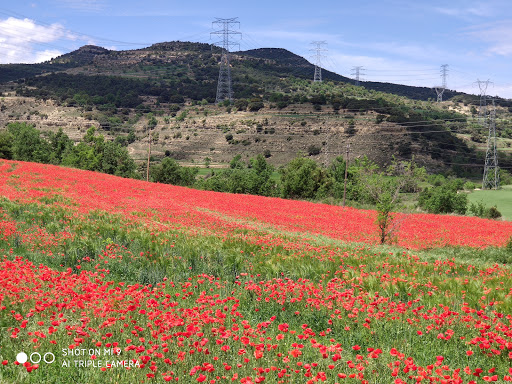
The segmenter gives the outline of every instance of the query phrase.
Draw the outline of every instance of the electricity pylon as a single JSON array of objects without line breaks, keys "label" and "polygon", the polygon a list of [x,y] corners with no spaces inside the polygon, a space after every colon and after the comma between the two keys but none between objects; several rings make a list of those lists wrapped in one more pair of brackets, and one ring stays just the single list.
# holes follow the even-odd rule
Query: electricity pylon
[{"label": "electricity pylon", "polygon": [[323,48],[322,47],[322,46],[328,44],[324,41],[314,41],[310,43],[316,45],[316,47],[312,49],[309,50],[317,53],[314,55],[315,61],[315,69],[313,82],[322,82],[321,65],[321,59],[326,56],[321,53],[327,51],[327,49]]},{"label": "electricity pylon", "polygon": [[488,96],[486,94],[487,88],[490,83],[489,80],[484,81],[476,80],[480,90],[480,100],[479,119],[480,123],[484,129],[488,129],[487,147],[485,161],[482,185],[482,189],[499,189],[499,176],[498,157],[496,139],[496,128],[495,123],[496,115],[496,111],[494,99],[491,99],[492,105],[489,112],[488,110],[487,103]]},{"label": "electricity pylon", "polygon": [[234,31],[230,29],[231,26],[236,24],[240,25],[240,22],[236,20],[238,18],[231,18],[227,19],[217,18],[211,25],[218,24],[222,29],[210,33],[213,35],[221,35],[222,39],[214,43],[214,45],[220,46],[222,49],[217,90],[216,99],[217,104],[226,100],[233,101],[232,82],[230,69],[229,56],[230,48],[236,46],[239,48],[239,44],[231,41],[229,36],[236,35],[241,35],[241,32]]},{"label": "electricity pylon", "polygon": [[355,85],[358,86],[360,85],[360,75],[364,75],[365,74],[361,72],[365,69],[361,66],[357,66],[352,68],[353,73],[352,71],[351,75],[354,76],[355,81]]},{"label": "electricity pylon", "polygon": [[441,102],[444,91],[446,90],[447,84],[446,80],[447,76],[448,68],[448,64],[443,64],[445,65],[441,65],[441,71],[442,85],[440,86],[435,86],[434,88],[436,92],[437,96],[437,102]]}]

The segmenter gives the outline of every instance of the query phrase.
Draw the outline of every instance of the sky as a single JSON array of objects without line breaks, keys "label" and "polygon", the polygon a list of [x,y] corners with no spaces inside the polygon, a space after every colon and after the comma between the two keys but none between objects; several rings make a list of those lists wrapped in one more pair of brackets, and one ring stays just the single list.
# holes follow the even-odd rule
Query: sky
[{"label": "sky", "polygon": [[431,87],[442,85],[441,65],[447,64],[446,88],[474,94],[481,93],[477,81],[489,81],[486,91],[486,95],[512,98],[512,2],[508,0],[453,0],[449,1],[393,0],[280,1],[276,0],[241,1],[109,0],[18,0],[0,3],[0,63],[32,63],[41,62],[74,50],[86,44],[92,44],[115,50],[139,49],[156,43],[176,40],[215,43],[219,36],[210,34],[220,28],[212,22],[219,18],[236,18],[240,23],[231,27],[242,35],[233,36],[233,41],[240,43],[240,50],[263,48],[284,48],[315,63],[314,41],[325,41],[321,67],[353,79],[355,67],[362,67],[359,79]]}]

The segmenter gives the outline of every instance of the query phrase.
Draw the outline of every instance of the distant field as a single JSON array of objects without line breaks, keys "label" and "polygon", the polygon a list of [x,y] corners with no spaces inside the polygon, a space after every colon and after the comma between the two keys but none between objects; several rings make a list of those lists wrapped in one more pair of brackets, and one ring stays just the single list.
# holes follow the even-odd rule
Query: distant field
[{"label": "distant field", "polygon": [[502,189],[498,190],[478,190],[474,191],[468,195],[469,202],[483,201],[486,206],[491,206],[496,205],[498,209],[502,214],[504,219],[508,220],[512,220],[512,185],[502,186]]}]

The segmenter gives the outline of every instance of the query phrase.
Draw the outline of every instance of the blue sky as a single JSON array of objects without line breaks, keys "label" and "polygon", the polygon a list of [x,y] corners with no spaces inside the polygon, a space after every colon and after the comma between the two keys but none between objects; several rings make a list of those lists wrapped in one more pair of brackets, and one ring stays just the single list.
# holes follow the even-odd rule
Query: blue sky
[{"label": "blue sky", "polygon": [[17,0],[0,4],[0,63],[24,62],[29,63],[43,61],[78,48],[86,44],[94,44],[117,50],[140,48],[159,42],[178,40],[211,43],[212,21],[216,18],[238,17],[242,34],[240,50],[268,47],[284,48],[311,60],[311,42],[321,40],[327,43],[323,67],[350,78],[353,66],[363,66],[362,79],[432,87],[441,83],[440,66],[448,63],[447,88],[478,94],[477,79],[493,81],[486,94],[512,98],[512,3],[508,0],[489,0],[485,2],[472,0],[430,1],[405,0],[315,1],[200,1],[148,0],[144,1],[118,0]]}]

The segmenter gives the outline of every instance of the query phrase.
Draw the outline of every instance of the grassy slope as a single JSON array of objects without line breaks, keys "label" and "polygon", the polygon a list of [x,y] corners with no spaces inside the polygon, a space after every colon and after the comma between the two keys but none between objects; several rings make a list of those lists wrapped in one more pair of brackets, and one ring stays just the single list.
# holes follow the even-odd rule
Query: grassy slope
[{"label": "grassy slope", "polygon": [[475,203],[479,201],[483,201],[486,206],[492,206],[496,205],[498,210],[502,213],[503,219],[508,220],[512,220],[512,185],[506,185],[508,186],[503,186],[503,188],[499,190],[478,190],[474,191],[468,195],[469,201]]}]

